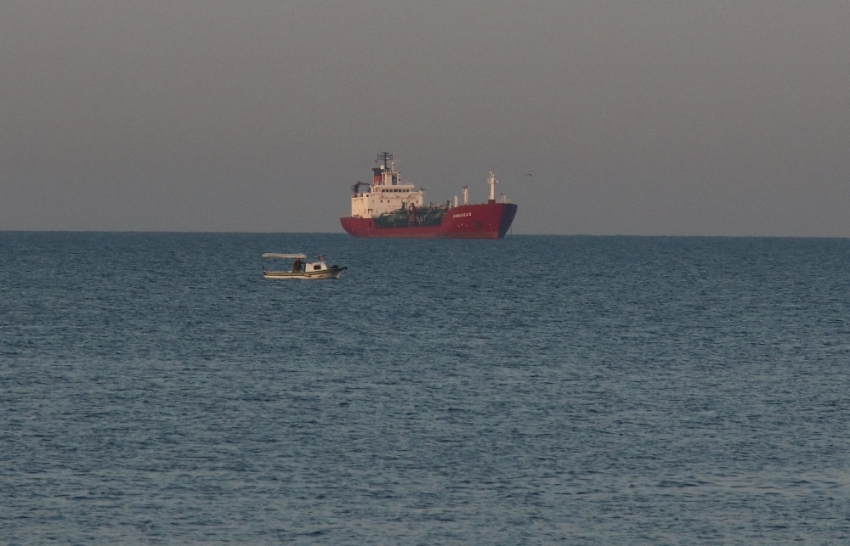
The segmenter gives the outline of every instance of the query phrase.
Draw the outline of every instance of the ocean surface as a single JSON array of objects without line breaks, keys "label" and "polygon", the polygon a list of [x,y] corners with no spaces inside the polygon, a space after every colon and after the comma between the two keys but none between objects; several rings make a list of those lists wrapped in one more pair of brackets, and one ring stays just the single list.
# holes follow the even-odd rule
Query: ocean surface
[{"label": "ocean surface", "polygon": [[[500,545],[555,544],[848,544],[850,537],[850,240],[826,239],[511,236],[501,241],[365,240],[334,234],[3,233],[0,240],[0,544],[415,544]],[[274,281],[261,278],[263,252],[305,252],[349,268],[337,281]]]}]

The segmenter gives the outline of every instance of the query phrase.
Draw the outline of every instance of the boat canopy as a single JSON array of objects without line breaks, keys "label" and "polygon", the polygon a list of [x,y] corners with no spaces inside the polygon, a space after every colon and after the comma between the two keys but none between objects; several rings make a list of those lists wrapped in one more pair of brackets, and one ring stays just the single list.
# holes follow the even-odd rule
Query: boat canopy
[{"label": "boat canopy", "polygon": [[261,256],[264,258],[292,259],[297,259],[299,258],[304,259],[308,258],[306,254],[292,254],[270,253],[266,253]]}]

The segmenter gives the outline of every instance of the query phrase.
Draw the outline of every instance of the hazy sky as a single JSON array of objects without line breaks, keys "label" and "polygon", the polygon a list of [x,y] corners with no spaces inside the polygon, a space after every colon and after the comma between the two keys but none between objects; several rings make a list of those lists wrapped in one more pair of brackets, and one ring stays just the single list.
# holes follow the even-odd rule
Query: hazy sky
[{"label": "hazy sky", "polygon": [[0,3],[0,230],[306,231],[342,233],[338,218],[350,211],[350,184],[368,179],[378,151],[392,151],[405,178],[426,189],[428,200],[447,201],[469,184],[473,203],[487,198],[486,172],[495,169],[501,192],[520,205],[513,233],[584,234],[850,236],[850,4],[847,0],[631,1],[366,0],[242,1],[184,0],[125,2],[113,0],[5,0]]}]

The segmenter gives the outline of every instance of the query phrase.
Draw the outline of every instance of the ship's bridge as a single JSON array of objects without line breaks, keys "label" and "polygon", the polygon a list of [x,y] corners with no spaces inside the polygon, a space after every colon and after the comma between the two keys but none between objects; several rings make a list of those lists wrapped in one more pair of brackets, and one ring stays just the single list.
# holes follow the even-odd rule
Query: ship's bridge
[{"label": "ship's bridge", "polygon": [[371,217],[386,213],[410,208],[412,206],[419,208],[423,206],[425,194],[424,190],[416,191],[415,186],[406,184],[384,185],[372,185],[366,192],[353,196],[351,202],[351,217]]}]

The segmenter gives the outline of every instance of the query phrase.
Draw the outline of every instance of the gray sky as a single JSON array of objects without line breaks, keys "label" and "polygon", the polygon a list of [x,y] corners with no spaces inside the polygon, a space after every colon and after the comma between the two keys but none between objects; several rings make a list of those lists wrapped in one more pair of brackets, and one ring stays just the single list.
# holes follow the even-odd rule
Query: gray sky
[{"label": "gray sky", "polygon": [[585,234],[850,236],[850,3],[845,0],[635,1],[364,0],[244,1],[195,0],[124,2],[111,0],[6,0],[0,4],[0,230],[110,230],[342,232],[338,218],[349,211],[350,184],[368,179],[377,151],[392,151],[405,178],[426,189],[429,200],[444,201],[469,184],[473,203],[487,198],[486,172],[495,169],[502,191],[519,206],[514,233]]}]

